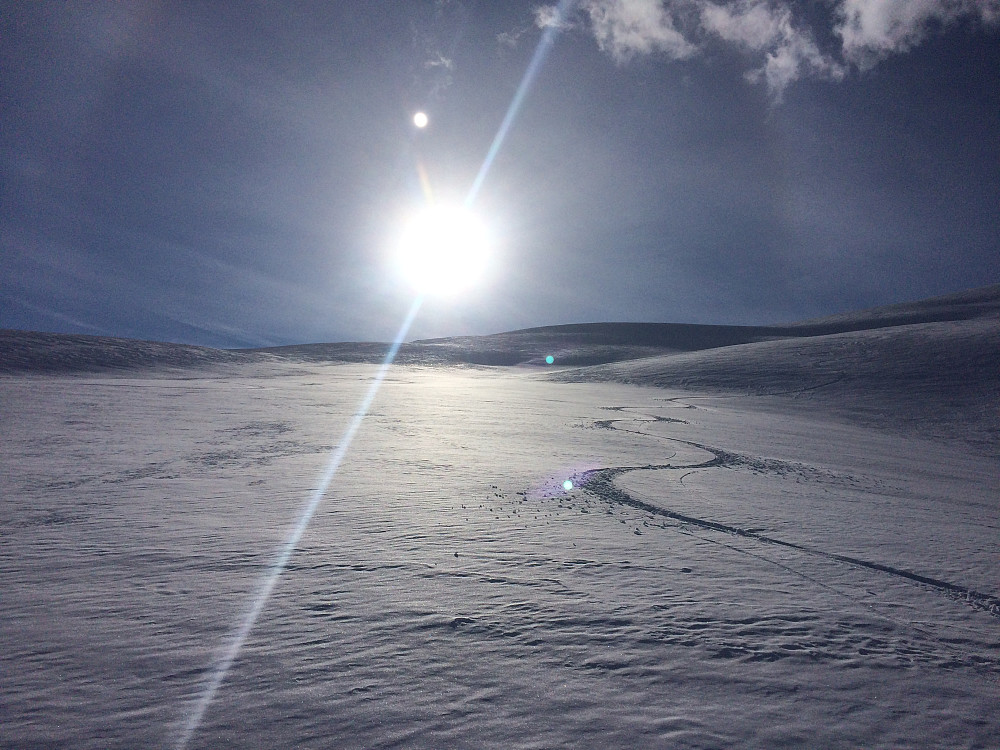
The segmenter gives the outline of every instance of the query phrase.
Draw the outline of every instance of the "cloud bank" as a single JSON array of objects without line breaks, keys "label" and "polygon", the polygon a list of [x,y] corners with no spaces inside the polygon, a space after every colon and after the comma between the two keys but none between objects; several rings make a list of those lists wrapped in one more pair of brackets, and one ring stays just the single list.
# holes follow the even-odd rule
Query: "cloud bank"
[{"label": "cloud bank", "polygon": [[1000,0],[839,0],[836,10],[837,22],[835,31],[842,41],[842,53],[845,59],[864,68],[869,67],[888,55],[906,51],[920,43],[931,31],[966,19],[988,26],[996,26],[1000,20]]},{"label": "cloud bank", "polygon": [[[827,28],[811,28],[799,4],[790,0],[580,0],[569,18],[558,12],[556,5],[543,5],[535,10],[535,24],[542,28],[556,24],[569,28],[584,29],[595,38],[598,47],[620,64],[640,55],[659,54],[674,60],[690,58],[710,44],[727,44],[737,47],[759,62],[745,74],[748,81],[765,84],[774,99],[779,100],[787,86],[806,75],[839,81],[852,68],[865,71],[890,55],[907,51],[922,42],[927,36],[955,23],[966,22],[995,28],[1000,22],[1000,0],[829,0],[823,10]],[[816,37],[830,40],[821,47]]]}]

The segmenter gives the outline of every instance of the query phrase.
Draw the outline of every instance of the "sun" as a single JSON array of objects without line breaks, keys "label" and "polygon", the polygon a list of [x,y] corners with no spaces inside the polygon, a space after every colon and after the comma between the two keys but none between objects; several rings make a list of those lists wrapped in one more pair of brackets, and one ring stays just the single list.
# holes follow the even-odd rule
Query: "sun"
[{"label": "sun", "polygon": [[457,206],[435,206],[423,210],[410,218],[403,228],[397,248],[397,265],[401,274],[419,293],[437,296],[449,296],[466,290],[478,282],[484,273],[490,253],[490,238],[482,221],[468,209]]}]

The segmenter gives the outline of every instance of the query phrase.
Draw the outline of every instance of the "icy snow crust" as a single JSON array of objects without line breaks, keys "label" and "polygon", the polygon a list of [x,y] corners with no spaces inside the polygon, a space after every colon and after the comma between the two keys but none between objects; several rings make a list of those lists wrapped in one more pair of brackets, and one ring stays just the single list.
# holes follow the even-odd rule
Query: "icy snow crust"
[{"label": "icy snow crust", "polygon": [[[817,388],[792,363],[818,362],[844,332],[807,338],[814,351],[762,342],[713,349],[718,374],[752,356],[761,388],[713,385],[702,359],[702,386],[671,387],[669,357],[595,369],[593,378],[661,379],[659,388],[611,382],[553,382],[535,370],[406,365],[393,368],[312,523],[192,741],[195,747],[995,747],[1000,739],[1000,453],[992,425],[1000,402],[974,346],[955,342],[989,335],[989,319],[907,322],[842,346],[877,364],[900,341],[932,341],[892,350],[898,369],[852,366],[835,387]],[[247,609],[376,370],[370,365],[261,360],[215,369],[68,376],[25,374],[0,378],[0,747],[170,747],[175,743],[222,645]],[[924,374],[891,387],[908,356]],[[796,387],[782,395],[769,387],[785,378]],[[973,441],[961,426],[978,413]],[[912,326],[946,326],[927,338]],[[917,402],[933,417],[923,432]],[[955,356],[927,359],[934,346]],[[585,370],[562,373],[583,381]]]}]

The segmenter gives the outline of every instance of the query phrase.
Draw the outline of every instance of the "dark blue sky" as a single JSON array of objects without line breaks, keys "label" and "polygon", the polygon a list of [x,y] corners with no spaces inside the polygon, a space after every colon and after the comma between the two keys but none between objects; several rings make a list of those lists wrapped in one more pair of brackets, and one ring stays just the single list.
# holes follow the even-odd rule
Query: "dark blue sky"
[{"label": "dark blue sky", "polygon": [[[427,302],[409,337],[491,332],[545,324],[597,321],[775,323],[1000,283],[1000,0],[830,0],[824,3],[769,0],[581,0],[564,17],[535,2],[339,2],[311,3],[0,3],[0,327],[103,334],[227,346],[392,338],[412,298],[386,260],[399,216],[422,200],[415,164],[422,160],[437,195],[464,197],[480,167],[547,23],[561,29],[480,191],[475,207],[496,236],[496,257],[487,281],[461,299]],[[410,123],[419,108],[432,118],[424,132]]]}]

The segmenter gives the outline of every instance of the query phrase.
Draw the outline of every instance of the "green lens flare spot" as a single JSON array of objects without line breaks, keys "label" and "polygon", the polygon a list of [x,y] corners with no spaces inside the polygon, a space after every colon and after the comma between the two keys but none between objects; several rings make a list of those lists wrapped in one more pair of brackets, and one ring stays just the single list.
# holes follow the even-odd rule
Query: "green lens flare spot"
[{"label": "green lens flare spot", "polygon": [[564,490],[569,491],[573,489],[573,482],[568,479],[563,482],[563,486]]},{"label": "green lens flare spot", "polygon": [[550,365],[554,363],[554,358],[551,354],[545,357],[545,362]]}]

